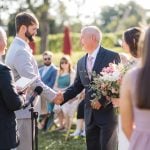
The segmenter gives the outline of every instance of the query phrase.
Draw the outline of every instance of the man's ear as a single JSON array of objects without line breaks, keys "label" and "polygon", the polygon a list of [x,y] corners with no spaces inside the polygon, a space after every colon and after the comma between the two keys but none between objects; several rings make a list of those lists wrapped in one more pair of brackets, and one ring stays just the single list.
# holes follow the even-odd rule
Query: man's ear
[{"label": "man's ear", "polygon": [[24,25],[23,24],[20,28],[20,31],[24,33],[27,31],[27,27]]}]

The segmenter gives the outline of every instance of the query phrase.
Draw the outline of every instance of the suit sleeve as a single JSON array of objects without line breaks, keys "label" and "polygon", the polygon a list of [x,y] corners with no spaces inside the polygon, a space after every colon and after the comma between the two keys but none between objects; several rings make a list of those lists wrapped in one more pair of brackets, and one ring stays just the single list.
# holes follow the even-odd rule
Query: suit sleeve
[{"label": "suit sleeve", "polygon": [[[16,54],[16,58],[17,58],[14,63],[14,67],[15,67],[20,76],[24,76],[24,77],[32,79],[33,78],[38,76],[39,77],[31,86],[32,91],[33,89],[34,91],[35,87],[40,86],[43,88],[43,91],[41,95],[45,98],[50,102],[53,102],[54,97],[55,99],[56,93],[56,92],[43,83],[40,77],[38,70],[37,64],[36,62],[28,52],[25,51],[27,50],[21,50]],[[32,64],[34,63],[35,65]]]},{"label": "suit sleeve", "polygon": [[83,83],[82,85],[79,73],[79,69],[80,71],[79,66],[79,62],[77,66],[77,71],[76,76],[74,82],[70,87],[66,89],[65,93],[63,94],[64,96],[64,100],[63,104],[69,100],[77,96],[84,88]]},{"label": "suit sleeve", "polygon": [[1,69],[0,80],[0,90],[2,97],[2,101],[3,99],[4,104],[8,110],[13,111],[20,109],[24,102],[24,100],[18,95],[14,85],[14,80],[13,80],[11,71],[9,69],[5,67],[3,67],[2,71]]}]

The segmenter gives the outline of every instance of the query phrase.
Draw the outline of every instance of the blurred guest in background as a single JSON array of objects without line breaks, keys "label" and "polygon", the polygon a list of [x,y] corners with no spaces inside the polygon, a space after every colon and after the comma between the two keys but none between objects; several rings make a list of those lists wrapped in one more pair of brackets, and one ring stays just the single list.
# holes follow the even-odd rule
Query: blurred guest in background
[{"label": "blurred guest in background", "polygon": [[[57,75],[56,82],[54,88],[55,90],[64,92],[66,88],[70,86],[73,82],[75,77],[75,71],[73,70],[70,58],[68,55],[64,55],[60,60],[59,70]],[[70,128],[71,120],[77,107],[78,101],[75,101],[76,98],[75,98],[70,101],[62,106],[56,105],[55,107],[55,111],[57,115],[59,121],[60,127],[59,126],[58,130],[68,130]]]},{"label": "blurred guest in background", "polygon": [[70,134],[70,136],[85,136],[85,128],[84,113],[84,105],[85,93],[84,92],[86,91],[83,91],[79,96],[80,102],[77,109],[77,116],[76,127],[76,131],[75,129],[74,133]]},{"label": "blurred guest in background", "polygon": [[[55,65],[54,65],[52,61],[53,59],[53,53],[49,51],[45,51],[43,54],[43,59],[44,67],[43,65],[40,69],[39,67],[39,71],[41,78],[41,79],[44,83],[45,84],[49,87],[53,89],[55,82],[57,73],[57,69]],[[41,96],[41,109],[40,122],[41,128],[44,128],[42,129],[47,130],[53,122],[54,119],[54,115],[53,110],[54,104],[52,103],[48,103],[48,100],[45,99],[45,97]]]}]

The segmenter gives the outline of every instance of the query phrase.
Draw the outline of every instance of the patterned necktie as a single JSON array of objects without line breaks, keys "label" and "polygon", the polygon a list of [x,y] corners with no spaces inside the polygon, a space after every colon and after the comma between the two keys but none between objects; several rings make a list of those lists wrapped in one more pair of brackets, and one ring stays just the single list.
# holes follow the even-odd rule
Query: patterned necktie
[{"label": "patterned necktie", "polygon": [[91,56],[88,56],[87,61],[87,69],[89,78],[91,79],[92,72],[93,64],[93,59],[95,59]]}]

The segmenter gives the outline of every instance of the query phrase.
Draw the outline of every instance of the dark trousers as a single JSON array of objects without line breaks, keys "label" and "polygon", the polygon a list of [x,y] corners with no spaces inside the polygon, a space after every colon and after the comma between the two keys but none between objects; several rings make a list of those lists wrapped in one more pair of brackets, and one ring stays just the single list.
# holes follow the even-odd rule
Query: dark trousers
[{"label": "dark trousers", "polygon": [[87,150],[117,150],[118,148],[118,139],[117,132],[118,128],[117,127],[117,123],[113,123],[109,122],[111,123],[107,125],[96,125],[93,121],[91,124],[86,127],[86,136]]},{"label": "dark trousers", "polygon": [[77,110],[77,119],[84,119],[84,100],[82,100],[79,104]]}]

